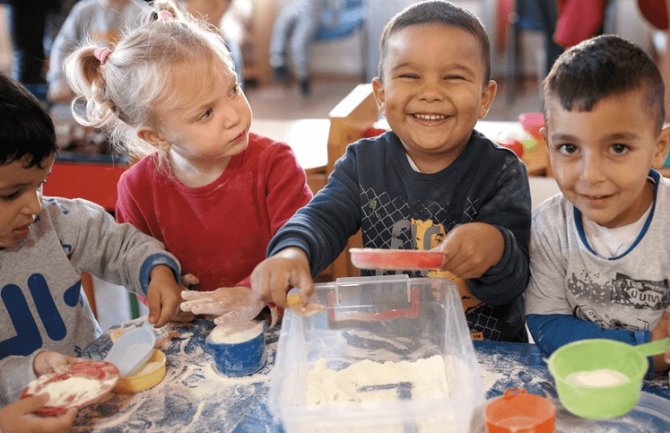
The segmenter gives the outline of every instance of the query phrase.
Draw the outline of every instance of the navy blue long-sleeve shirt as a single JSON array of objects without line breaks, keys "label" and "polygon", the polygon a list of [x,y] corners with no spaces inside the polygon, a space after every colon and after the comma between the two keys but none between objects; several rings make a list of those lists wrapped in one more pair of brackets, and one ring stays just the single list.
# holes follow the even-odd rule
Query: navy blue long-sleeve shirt
[{"label": "navy blue long-sleeve shirt", "polygon": [[480,278],[467,280],[467,288],[476,299],[475,304],[466,305],[466,317],[471,331],[481,333],[485,339],[517,339],[523,329],[523,307],[522,294],[528,283],[528,250],[531,211],[529,185],[525,166],[511,151],[499,147],[475,130],[463,152],[450,166],[436,173],[427,174],[415,171],[411,166],[401,142],[394,132],[390,131],[378,137],[360,140],[348,146],[346,153],[336,164],[327,184],[308,205],[298,211],[275,236],[268,247],[268,256],[288,247],[298,247],[306,252],[314,276],[327,267],[342,251],[351,235],[361,228],[365,247],[427,250],[439,245],[448,231],[459,225],[474,222],[484,222],[498,228],[503,236],[505,245],[502,259]]}]

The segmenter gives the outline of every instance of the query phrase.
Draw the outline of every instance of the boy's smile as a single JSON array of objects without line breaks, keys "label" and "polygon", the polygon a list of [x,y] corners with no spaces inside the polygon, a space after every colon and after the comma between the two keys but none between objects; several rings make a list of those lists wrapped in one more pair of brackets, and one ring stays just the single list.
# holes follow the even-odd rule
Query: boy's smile
[{"label": "boy's smile", "polygon": [[390,37],[382,68],[383,77],[373,79],[373,88],[379,109],[386,117],[391,128],[401,139],[409,156],[423,172],[436,172],[450,165],[460,154],[467,144],[476,122],[486,114],[496,92],[496,84],[492,80],[485,84],[485,65],[481,47],[476,37],[462,28],[437,23],[411,25],[395,32]]},{"label": "boy's smile", "polygon": [[52,167],[55,156],[51,155],[42,162],[43,169],[36,165],[26,169],[26,158],[6,164],[0,165],[0,248],[10,248],[17,245],[28,236],[30,229],[35,217],[42,209],[41,199],[42,195],[41,187]]},{"label": "boy's smile", "polygon": [[658,168],[662,166],[667,151],[669,130],[665,129],[657,137],[655,129],[655,121],[645,103],[644,95],[637,90],[622,94],[609,96],[598,101],[589,112],[573,110],[567,111],[555,100],[548,102],[548,128],[544,132],[547,136],[549,154],[555,178],[564,196],[589,219],[604,227],[613,228],[630,224],[638,220],[651,204],[653,199],[653,189],[646,178],[651,167]]}]

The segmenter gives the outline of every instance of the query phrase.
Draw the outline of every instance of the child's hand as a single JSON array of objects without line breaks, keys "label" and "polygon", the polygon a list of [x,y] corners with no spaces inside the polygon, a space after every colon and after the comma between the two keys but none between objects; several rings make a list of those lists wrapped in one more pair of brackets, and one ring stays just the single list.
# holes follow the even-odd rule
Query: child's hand
[{"label": "child's hand", "polygon": [[[652,341],[662,339],[670,336],[670,307],[665,309],[657,325],[652,329],[651,336]],[[670,349],[668,349],[665,354],[658,355],[654,357],[654,363],[655,371],[660,372],[667,370],[670,364]]]},{"label": "child's hand", "polygon": [[172,271],[168,266],[162,265],[156,265],[151,272],[150,281],[147,293],[149,312],[149,317],[148,322],[157,327],[161,327],[179,313],[180,295],[182,288],[177,282]]},{"label": "child's hand", "polygon": [[63,373],[67,371],[69,365],[81,360],[81,359],[59,353],[52,351],[40,351],[35,357],[33,361],[33,367],[34,373],[38,376],[48,373],[54,372],[59,373]]},{"label": "child's hand", "polygon": [[42,417],[34,415],[33,412],[43,406],[48,400],[48,394],[41,394],[43,395],[34,396],[19,400],[0,409],[0,430],[4,433],[62,433],[69,432],[77,414],[77,408],[70,408],[66,413],[58,416]]},{"label": "child's hand", "polygon": [[448,233],[443,243],[437,248],[445,254],[445,263],[442,269],[450,272],[458,277],[465,279],[481,277],[487,270],[499,262],[504,252],[504,238],[498,229],[487,223],[472,222],[456,227]]},{"label": "child's hand", "polygon": [[253,294],[250,288],[241,286],[235,287],[222,287],[212,291],[192,291],[188,290],[182,291],[181,296],[186,302],[182,302],[181,309],[195,314],[205,314],[219,316],[215,321],[217,325],[229,323],[235,321],[249,321],[255,318],[265,306],[264,302]]},{"label": "child's hand", "polygon": [[304,251],[298,248],[292,247],[283,250],[273,256],[266,259],[255,268],[251,275],[251,283],[253,294],[267,302],[273,301],[278,307],[285,307],[287,292],[293,287],[299,287],[304,304],[312,294],[314,290],[308,259]]}]

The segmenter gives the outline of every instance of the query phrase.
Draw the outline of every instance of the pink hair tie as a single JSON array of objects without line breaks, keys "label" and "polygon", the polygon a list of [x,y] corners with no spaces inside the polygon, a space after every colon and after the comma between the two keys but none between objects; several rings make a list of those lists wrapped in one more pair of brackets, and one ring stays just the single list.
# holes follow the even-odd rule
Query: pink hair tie
[{"label": "pink hair tie", "polygon": [[106,47],[99,47],[94,50],[94,57],[100,61],[100,63],[104,65],[108,57],[111,53],[110,49]]},{"label": "pink hair tie", "polygon": [[174,18],[173,14],[168,10],[163,9],[163,10],[158,11],[158,20],[170,20]]}]

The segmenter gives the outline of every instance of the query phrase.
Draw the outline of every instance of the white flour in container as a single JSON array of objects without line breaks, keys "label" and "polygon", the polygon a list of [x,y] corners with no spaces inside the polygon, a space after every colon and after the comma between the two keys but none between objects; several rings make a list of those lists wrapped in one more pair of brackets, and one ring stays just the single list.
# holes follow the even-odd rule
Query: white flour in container
[{"label": "white flour in container", "polygon": [[160,368],[165,364],[157,361],[151,361],[153,362],[148,362],[143,365],[138,371],[133,374],[135,376],[141,376],[146,375],[150,373],[152,373]]},{"label": "white flour in container", "polygon": [[51,382],[45,385],[36,392],[40,394],[49,393],[49,399],[45,406],[54,407],[72,406],[98,397],[106,385],[106,383],[99,380],[86,377],[76,376],[72,376],[64,380]]},{"label": "white flour in container", "polygon": [[209,338],[212,343],[223,344],[235,344],[251,340],[256,337],[264,331],[265,322],[262,321],[258,322],[249,322],[249,325],[231,327],[222,325],[219,325],[212,329],[209,335]]},{"label": "white flour in container", "polygon": [[438,354],[429,358],[419,359],[415,361],[385,362],[378,362],[367,360],[358,361],[339,371],[328,368],[325,359],[319,359],[308,375],[307,392],[307,404],[326,404],[342,402],[364,402],[368,401],[398,399],[400,390],[395,384],[409,384],[412,399],[434,398],[443,397],[448,394],[448,390],[444,358]]},{"label": "white flour in container", "polygon": [[626,383],[630,380],[628,376],[618,371],[605,368],[593,370],[573,372],[566,377],[566,381],[574,385],[592,388],[608,387],[620,385]]}]

